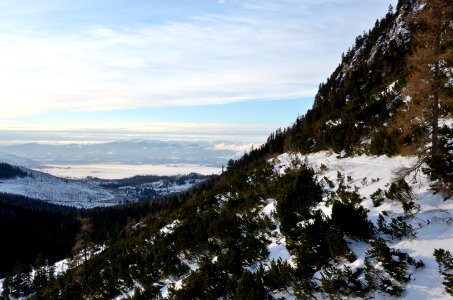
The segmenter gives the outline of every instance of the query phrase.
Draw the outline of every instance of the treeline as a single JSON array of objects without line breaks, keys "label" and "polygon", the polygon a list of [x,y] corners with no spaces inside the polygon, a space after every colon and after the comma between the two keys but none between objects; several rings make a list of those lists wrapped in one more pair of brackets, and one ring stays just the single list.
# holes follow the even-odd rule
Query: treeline
[{"label": "treeline", "polygon": [[12,166],[6,163],[0,162],[0,179],[8,179],[18,177],[26,177],[28,174],[20,168],[15,166]]},{"label": "treeline", "polygon": [[216,179],[212,177],[211,179],[187,191],[178,194],[160,198],[136,203],[107,207],[99,207],[91,209],[83,209],[79,211],[80,216],[89,219],[93,226],[93,230],[90,236],[94,243],[99,244],[107,242],[110,243],[124,236],[130,228],[140,222],[147,223],[156,218],[163,212],[174,209],[192,197],[193,194],[209,186]]},{"label": "treeline", "polygon": [[169,182],[175,182],[180,185],[186,181],[193,180],[197,180],[208,179],[213,176],[207,176],[195,173],[191,173],[186,175],[165,176],[151,175],[139,175],[128,178],[112,180],[96,179],[100,181],[102,186],[108,188],[117,188],[125,186],[138,186],[142,184],[150,183],[162,180]]},{"label": "treeline", "polygon": [[[72,207],[57,205],[41,200],[32,199],[24,196],[0,193],[0,232],[2,232],[2,247],[0,247],[0,257],[7,258],[0,260],[0,278],[11,275],[30,271],[30,268],[36,266],[37,258],[42,257],[50,264],[61,259],[74,255],[73,249],[77,236],[80,232],[80,218],[86,219],[92,228],[89,234],[89,241],[96,244],[108,244],[120,239],[129,232],[134,225],[141,222],[149,222],[158,216],[162,212],[173,209],[188,199],[196,190],[189,191],[169,197],[131,204],[108,207],[102,207],[91,209],[77,209]],[[203,189],[209,181],[196,188]]]},{"label": "treeline", "polygon": [[403,140],[401,136],[387,128],[385,124],[403,103],[399,92],[404,85],[408,72],[405,58],[409,54],[411,45],[408,37],[403,32],[391,37],[391,33],[398,17],[402,14],[400,22],[404,20],[412,9],[413,4],[408,1],[399,1],[400,10],[395,13],[390,12],[382,19],[376,21],[375,27],[357,38],[354,46],[342,55],[342,61],[325,83],[321,83],[312,108],[298,118],[292,126],[283,129],[279,129],[270,135],[265,145],[255,150],[263,154],[272,154],[293,151],[305,153],[330,149],[340,153],[343,149],[349,155],[359,151],[368,151],[372,154],[395,154],[399,149],[397,145],[401,142],[411,143],[410,139]]},{"label": "treeline", "polygon": [[76,210],[73,208],[60,206],[22,196],[2,193],[0,196],[0,228],[2,243],[0,250],[0,277],[4,277],[8,274],[23,272],[29,270],[30,266],[34,264],[39,255],[45,258],[50,262],[53,262],[69,254],[73,245],[75,236],[79,229],[79,224],[74,217]]}]

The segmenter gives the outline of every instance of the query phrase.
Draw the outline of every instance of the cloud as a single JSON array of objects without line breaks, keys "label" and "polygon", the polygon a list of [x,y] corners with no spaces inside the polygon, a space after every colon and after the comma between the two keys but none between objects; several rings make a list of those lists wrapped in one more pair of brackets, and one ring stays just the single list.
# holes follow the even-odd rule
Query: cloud
[{"label": "cloud", "polygon": [[221,143],[212,147],[211,150],[226,151],[224,150],[231,151],[232,151],[242,154],[247,151],[250,151],[253,146],[253,144],[240,144],[242,145],[230,144]]},{"label": "cloud", "polygon": [[[1,118],[11,118],[56,110],[108,110],[112,109],[225,103],[259,99],[291,99],[314,95],[318,85],[332,71],[340,56],[339,49],[344,49],[343,30],[350,31],[358,22],[340,20],[336,27],[331,21],[353,13],[344,12],[352,5],[334,11],[326,11],[327,15],[297,1],[286,0],[274,4],[255,1],[246,1],[236,5],[233,12],[213,12],[187,16],[178,21],[155,23],[132,22],[126,26],[113,24],[92,24],[79,30],[57,32],[47,31],[20,30],[12,31],[5,25],[0,27],[0,81],[3,86],[0,90]],[[58,13],[58,9],[53,4],[45,13]],[[355,17],[360,19],[364,12],[356,11]],[[337,1],[315,1],[324,2],[331,4]],[[357,33],[366,28],[357,28]]]}]

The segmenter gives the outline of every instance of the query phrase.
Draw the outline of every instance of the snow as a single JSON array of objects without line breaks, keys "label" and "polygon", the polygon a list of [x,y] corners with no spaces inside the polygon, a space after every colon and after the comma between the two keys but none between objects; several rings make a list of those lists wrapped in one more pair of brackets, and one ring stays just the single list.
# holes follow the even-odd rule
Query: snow
[{"label": "snow", "polygon": [[117,199],[109,192],[101,187],[84,182],[59,178],[43,173],[26,169],[30,176],[1,180],[0,183],[0,192],[20,195],[51,202],[57,204],[77,207],[78,208],[88,208],[92,207],[114,205],[118,204]]},{"label": "snow", "polygon": [[[411,187],[417,203],[420,207],[420,211],[407,221],[416,230],[416,237],[411,239],[405,238],[388,242],[389,246],[407,253],[416,260],[421,260],[425,263],[425,267],[414,272],[411,277],[411,281],[407,285],[403,299],[452,299],[446,293],[442,284],[443,280],[433,255],[434,249],[438,248],[453,251],[453,198],[446,200],[439,194],[434,194],[430,189],[430,181],[423,173],[416,176],[412,173],[405,178]],[[284,174],[288,168],[297,168],[304,161],[317,172],[318,179],[321,183],[324,176],[335,183],[334,191],[338,186],[337,172],[344,174],[345,183],[353,188],[357,185],[359,193],[363,200],[361,205],[369,210],[368,216],[371,221],[376,224],[378,215],[386,210],[393,217],[400,216],[404,214],[401,204],[387,199],[378,208],[374,206],[369,196],[378,189],[387,190],[390,184],[398,177],[397,172],[403,167],[409,167],[416,161],[416,157],[407,157],[397,156],[393,157],[381,156],[359,156],[342,158],[333,152],[322,151],[304,156],[297,153],[285,153],[271,160],[275,173],[280,176]],[[363,267],[366,251],[370,249],[369,244],[352,240],[347,240],[349,247],[357,256],[357,260],[347,265],[353,269]],[[283,250],[284,240],[280,240],[280,246],[274,239],[269,247],[271,258],[278,257],[284,258]],[[330,208],[324,203],[320,203],[317,208],[322,210],[328,217]],[[263,208],[263,213],[269,214],[274,208],[274,201]],[[380,293],[373,294],[375,299],[394,299]],[[329,190],[325,183],[324,188]]]},{"label": "snow", "polygon": [[[75,255],[74,261],[68,258],[61,260],[57,262],[52,265],[55,271],[55,277],[63,276],[69,269],[77,267],[83,263],[82,259],[75,259],[78,257],[79,258],[83,256],[82,252]],[[99,254],[104,251],[108,247],[105,245],[97,245],[87,250],[87,260],[94,256]],[[3,283],[5,279],[0,279],[0,296],[3,291]],[[30,275],[31,280],[33,280],[36,270],[32,268]]]},{"label": "snow", "polygon": [[231,194],[229,192],[223,195],[217,195],[216,198],[217,202],[219,207],[222,207],[224,204],[225,203],[231,198]]},{"label": "snow", "polygon": [[325,126],[334,127],[340,125],[341,125],[342,122],[341,119],[336,119],[338,120],[328,120],[325,124],[327,125]]},{"label": "snow", "polygon": [[271,243],[267,246],[269,253],[268,259],[266,261],[265,265],[269,266],[272,261],[276,261],[280,259],[283,261],[287,261],[293,266],[295,266],[293,259],[286,247],[286,241],[285,237],[281,234],[280,229],[278,222],[274,219],[275,207],[275,199],[269,199],[267,204],[263,207],[260,213],[261,217],[267,216],[277,225],[276,229],[272,231],[268,237]]},{"label": "snow", "polygon": [[54,204],[70,206],[78,208],[88,208],[117,205],[126,202],[133,202],[138,200],[143,197],[143,193],[151,189],[160,196],[164,196],[185,191],[206,180],[204,178],[194,179],[178,180],[177,175],[173,180],[164,179],[133,186],[121,186],[117,189],[110,189],[104,186],[105,182],[95,178],[90,178],[82,180],[77,180],[57,177],[41,172],[26,168],[21,167],[22,170],[26,172],[29,176],[0,180],[0,192],[20,195],[49,202]]},{"label": "snow", "polygon": [[[442,284],[443,278],[439,272],[437,263],[433,256],[434,249],[440,248],[453,251],[453,199],[444,200],[441,194],[434,194],[430,189],[430,181],[424,174],[409,174],[405,179],[411,187],[417,203],[421,209],[407,221],[416,230],[416,237],[388,241],[389,246],[407,253],[416,260],[422,260],[426,267],[414,271],[401,299],[451,299],[446,293]],[[390,217],[402,216],[404,212],[400,203],[386,199],[380,207],[375,207],[369,196],[379,189],[387,190],[389,186],[397,177],[397,171],[404,167],[409,167],[415,162],[417,158],[398,156],[393,157],[381,156],[366,156],[342,157],[335,153],[326,151],[304,155],[297,153],[284,153],[269,161],[272,165],[276,176],[283,176],[289,168],[297,168],[306,163],[315,170],[318,182],[322,184],[326,193],[335,190],[339,186],[338,172],[344,176],[344,183],[352,188],[357,187],[364,207],[369,210],[368,217],[375,225],[379,215],[385,211]],[[273,260],[287,261],[295,268],[295,263],[286,246],[286,240],[280,231],[278,220],[275,217],[276,199],[265,199],[257,211],[260,218],[269,217],[276,227],[273,231],[263,233],[269,242],[267,246],[269,253],[268,257],[262,262],[267,269]],[[342,262],[339,266],[348,266],[353,270],[364,267],[366,253],[371,247],[368,243],[347,239],[348,246],[357,257],[352,263]],[[168,277],[162,280],[159,284],[162,297],[169,297],[169,288],[178,289],[183,288],[184,276],[179,278]],[[181,223],[178,219],[160,228],[159,233],[164,236],[173,233]],[[64,274],[73,263],[66,259],[54,264],[57,274]],[[133,286],[126,289],[116,299],[124,299],[133,296],[136,288],[143,288],[135,281]],[[315,209],[322,211],[326,217],[330,217],[332,207],[325,201],[328,197],[324,197],[324,201],[318,204]],[[272,295],[289,299],[295,299],[291,287],[286,291],[274,291]],[[40,173],[42,186],[50,182],[56,186],[54,182],[60,180]],[[230,194],[217,195],[219,207],[232,198]],[[181,261],[189,266],[192,273],[198,269],[198,265],[181,256]],[[381,293],[374,293],[372,297],[379,300],[393,299]],[[334,183],[334,187],[330,188],[324,181],[324,176]],[[31,177],[14,179],[10,181],[30,180]],[[215,256],[210,259],[215,263],[219,257]],[[93,255],[102,251],[105,247],[97,250]],[[0,292],[4,281],[0,280]]]},{"label": "snow", "polygon": [[39,163],[30,159],[25,158],[21,157],[11,154],[0,151],[0,162],[2,162],[18,166],[30,168],[39,166]]},{"label": "snow", "polygon": [[179,220],[175,220],[171,223],[166,225],[162,228],[160,229],[159,233],[165,236],[166,235],[171,234],[173,233],[175,228],[181,223]]},{"label": "snow", "polygon": [[453,128],[453,118],[443,119],[445,118],[440,118],[439,121],[439,127],[448,126],[446,127]]},{"label": "snow", "polygon": [[136,289],[137,288],[142,291],[144,291],[144,289],[140,283],[138,281],[134,280],[134,285],[130,288],[126,290],[122,290],[120,295],[114,298],[114,300],[118,300],[129,299],[133,297],[134,297]]},{"label": "snow", "polygon": [[[76,267],[83,263],[82,259],[76,259],[83,257],[82,250],[81,252],[75,255],[75,259],[73,260],[69,259],[69,258],[61,260],[57,262],[53,265],[55,270],[55,275],[58,276],[63,275],[68,269]],[[87,259],[99,254],[106,250],[107,246],[105,245],[98,245],[93,247],[87,251]]]}]

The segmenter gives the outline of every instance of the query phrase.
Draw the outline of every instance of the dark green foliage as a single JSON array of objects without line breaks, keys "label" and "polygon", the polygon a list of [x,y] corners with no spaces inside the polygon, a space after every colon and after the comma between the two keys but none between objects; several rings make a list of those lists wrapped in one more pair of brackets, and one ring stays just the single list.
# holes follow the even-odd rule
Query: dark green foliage
[{"label": "dark green foliage", "polygon": [[382,234],[387,235],[392,239],[401,239],[405,237],[410,238],[415,238],[416,234],[413,229],[411,225],[406,223],[405,218],[400,216],[395,218],[391,218],[390,223],[387,223],[383,215],[379,213],[378,222],[378,229]]},{"label": "dark green foliage", "polygon": [[367,211],[363,207],[358,205],[354,205],[350,203],[344,203],[336,201],[333,205],[332,212],[331,222],[333,227],[338,229],[345,234],[358,239],[365,241],[372,237],[373,233],[373,226],[371,222],[367,218]]},{"label": "dark green foliage", "polygon": [[293,272],[294,272],[292,268],[287,261],[283,261],[280,259],[276,261],[272,261],[269,270],[265,275],[263,280],[265,285],[272,291],[283,291],[287,289],[291,285],[293,281]]},{"label": "dark green foliage", "polygon": [[12,166],[8,164],[0,162],[0,179],[6,179],[18,177],[25,177],[29,174],[20,168],[18,167]]},{"label": "dark green foliage", "polygon": [[329,253],[330,256],[334,258],[340,258],[340,259],[347,256],[350,256],[350,251],[347,245],[342,232],[340,232],[337,228],[333,227],[328,231],[326,235],[326,242],[328,247]]},{"label": "dark green foliage", "polygon": [[327,184],[330,189],[333,189],[335,186],[333,182],[334,181],[332,181],[328,178],[325,176],[324,175],[323,179]]},{"label": "dark green foliage", "polygon": [[237,288],[233,299],[249,299],[254,300],[252,299],[258,300],[267,299],[268,297],[260,278],[255,274],[247,271],[242,274],[237,283]]},{"label": "dark green foliage", "polygon": [[371,242],[373,248],[367,252],[365,260],[365,277],[369,288],[378,290],[391,296],[400,297],[405,289],[404,285],[410,280],[410,266],[417,268],[423,267],[425,265],[420,261],[416,261],[407,254],[395,249],[389,248],[383,239],[379,239]]},{"label": "dark green foliage", "polygon": [[323,271],[322,276],[320,281],[325,297],[323,298],[335,299],[339,299],[340,297],[351,298],[365,298],[368,291],[368,288],[363,284],[359,278],[363,273],[363,269],[358,269],[353,271],[348,267],[341,268],[328,267]]},{"label": "dark green foliage", "polygon": [[441,249],[435,249],[433,254],[439,267],[439,272],[444,276],[444,280],[443,284],[445,288],[446,292],[453,296],[453,257],[450,251],[446,250],[439,248]]},{"label": "dark green foliage", "polygon": [[371,154],[378,155],[382,155],[386,154],[391,156],[397,154],[399,149],[398,145],[401,143],[401,137],[399,132],[393,129],[389,134],[389,129],[383,128],[373,133],[371,137],[370,150]]},{"label": "dark green foliage", "polygon": [[[246,270],[261,270],[260,264],[268,256],[266,234],[276,228],[268,217],[260,216],[251,209],[262,203],[262,195],[269,194],[269,180],[271,173],[271,168],[264,159],[255,159],[246,165],[234,164],[220,177],[176,198],[172,196],[167,203],[163,202],[160,210],[154,210],[150,204],[142,203],[109,209],[99,209],[82,212],[92,218],[94,226],[103,229],[107,232],[114,233],[116,229],[109,230],[105,227],[103,217],[114,222],[111,218],[118,216],[120,224],[135,214],[139,221],[141,215],[149,217],[142,220],[142,226],[126,226],[119,237],[111,242],[106,251],[89,260],[86,266],[72,270],[41,291],[41,295],[53,295],[61,293],[68,293],[70,289],[78,290],[78,296],[72,296],[76,299],[91,297],[113,298],[119,294],[121,290],[127,290],[137,281],[145,290],[139,289],[136,299],[157,298],[163,283],[158,281],[164,278],[183,279],[184,289],[176,290],[169,288],[170,296],[176,299],[217,299],[225,295],[231,298],[251,297],[257,299],[264,299],[267,290],[263,282],[267,271],[251,272]],[[170,223],[175,224],[170,232],[161,232],[160,229]],[[190,271],[190,264],[196,264],[199,268],[195,271]],[[88,270],[89,278],[84,280],[84,269]],[[224,203],[220,201],[221,195],[229,200]],[[160,212],[159,217],[152,218],[154,212]]]},{"label": "dark green foliage", "polygon": [[383,203],[385,199],[385,195],[383,190],[379,188],[378,190],[370,195],[371,199],[373,203],[374,207],[378,207]]},{"label": "dark green foliage", "polygon": [[327,233],[329,228],[328,223],[324,220],[319,211],[312,211],[312,208],[322,200],[322,188],[315,180],[313,170],[302,167],[292,172],[288,172],[280,179],[279,184],[283,190],[278,194],[276,212],[281,225],[281,231],[285,236],[287,243],[287,247],[294,256],[298,267],[294,273],[296,294],[303,298],[304,296],[312,294],[316,286],[314,282],[311,278],[316,271],[326,264],[327,260],[330,258],[329,249],[326,239]]},{"label": "dark green foliage", "polygon": [[413,195],[411,187],[408,184],[403,178],[400,178],[396,181],[392,183],[388,191],[385,192],[385,196],[390,199],[401,203],[403,207],[404,211],[406,215],[412,215],[418,211],[420,207],[415,202],[415,196]]},{"label": "dark green foliage", "polygon": [[282,186],[282,190],[278,196],[276,210],[281,226],[281,230],[283,234],[288,235],[292,239],[298,239],[297,234],[298,230],[296,225],[298,222],[310,219],[311,215],[310,208],[322,201],[322,188],[314,179],[314,171],[305,167],[303,167],[298,170],[286,174],[281,178],[280,183]]},{"label": "dark green foliage", "polygon": [[372,237],[373,231],[373,227],[372,223],[368,221],[367,214],[367,210],[363,208],[360,204],[362,200],[356,189],[352,191],[346,186],[344,184],[344,176],[342,173],[338,172],[337,176],[339,183],[338,189],[330,194],[330,201],[332,205],[331,224],[332,228],[336,228],[341,234],[362,240],[366,240]]},{"label": "dark green foliage", "polygon": [[435,183],[433,187],[437,190],[445,193],[446,198],[453,195],[453,128],[449,128],[445,126],[439,129],[439,150],[438,154],[434,156],[428,157],[427,161],[429,168],[423,171],[429,174],[431,178]]},{"label": "dark green foliage", "polygon": [[74,209],[51,204],[38,200],[16,195],[0,194],[0,232],[2,232],[2,247],[0,247],[0,257],[8,259],[0,259],[0,277],[2,277],[7,273],[15,273],[20,272],[23,266],[28,266],[33,265],[39,256],[46,258],[50,263],[69,255],[71,251],[75,237],[79,229],[80,225],[75,219]]}]

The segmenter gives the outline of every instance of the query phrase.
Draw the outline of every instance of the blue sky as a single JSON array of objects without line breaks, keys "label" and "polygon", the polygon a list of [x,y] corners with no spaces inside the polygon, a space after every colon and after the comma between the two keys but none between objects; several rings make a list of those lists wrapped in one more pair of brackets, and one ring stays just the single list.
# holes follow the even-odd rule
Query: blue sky
[{"label": "blue sky", "polygon": [[133,129],[146,124],[154,126],[162,125],[162,131],[177,124],[189,124],[198,130],[211,127],[232,128],[237,131],[244,127],[261,130],[263,138],[275,128],[288,125],[310,107],[319,83],[325,80],[338,64],[341,56],[353,43],[356,36],[372,27],[376,19],[384,16],[390,4],[396,6],[396,0],[297,0],[264,1],[250,0],[194,0],[180,1],[158,0],[80,0],[76,1],[58,0],[36,1],[32,0],[0,1],[0,105],[0,126],[4,129],[39,130],[93,130],[109,128]]}]

